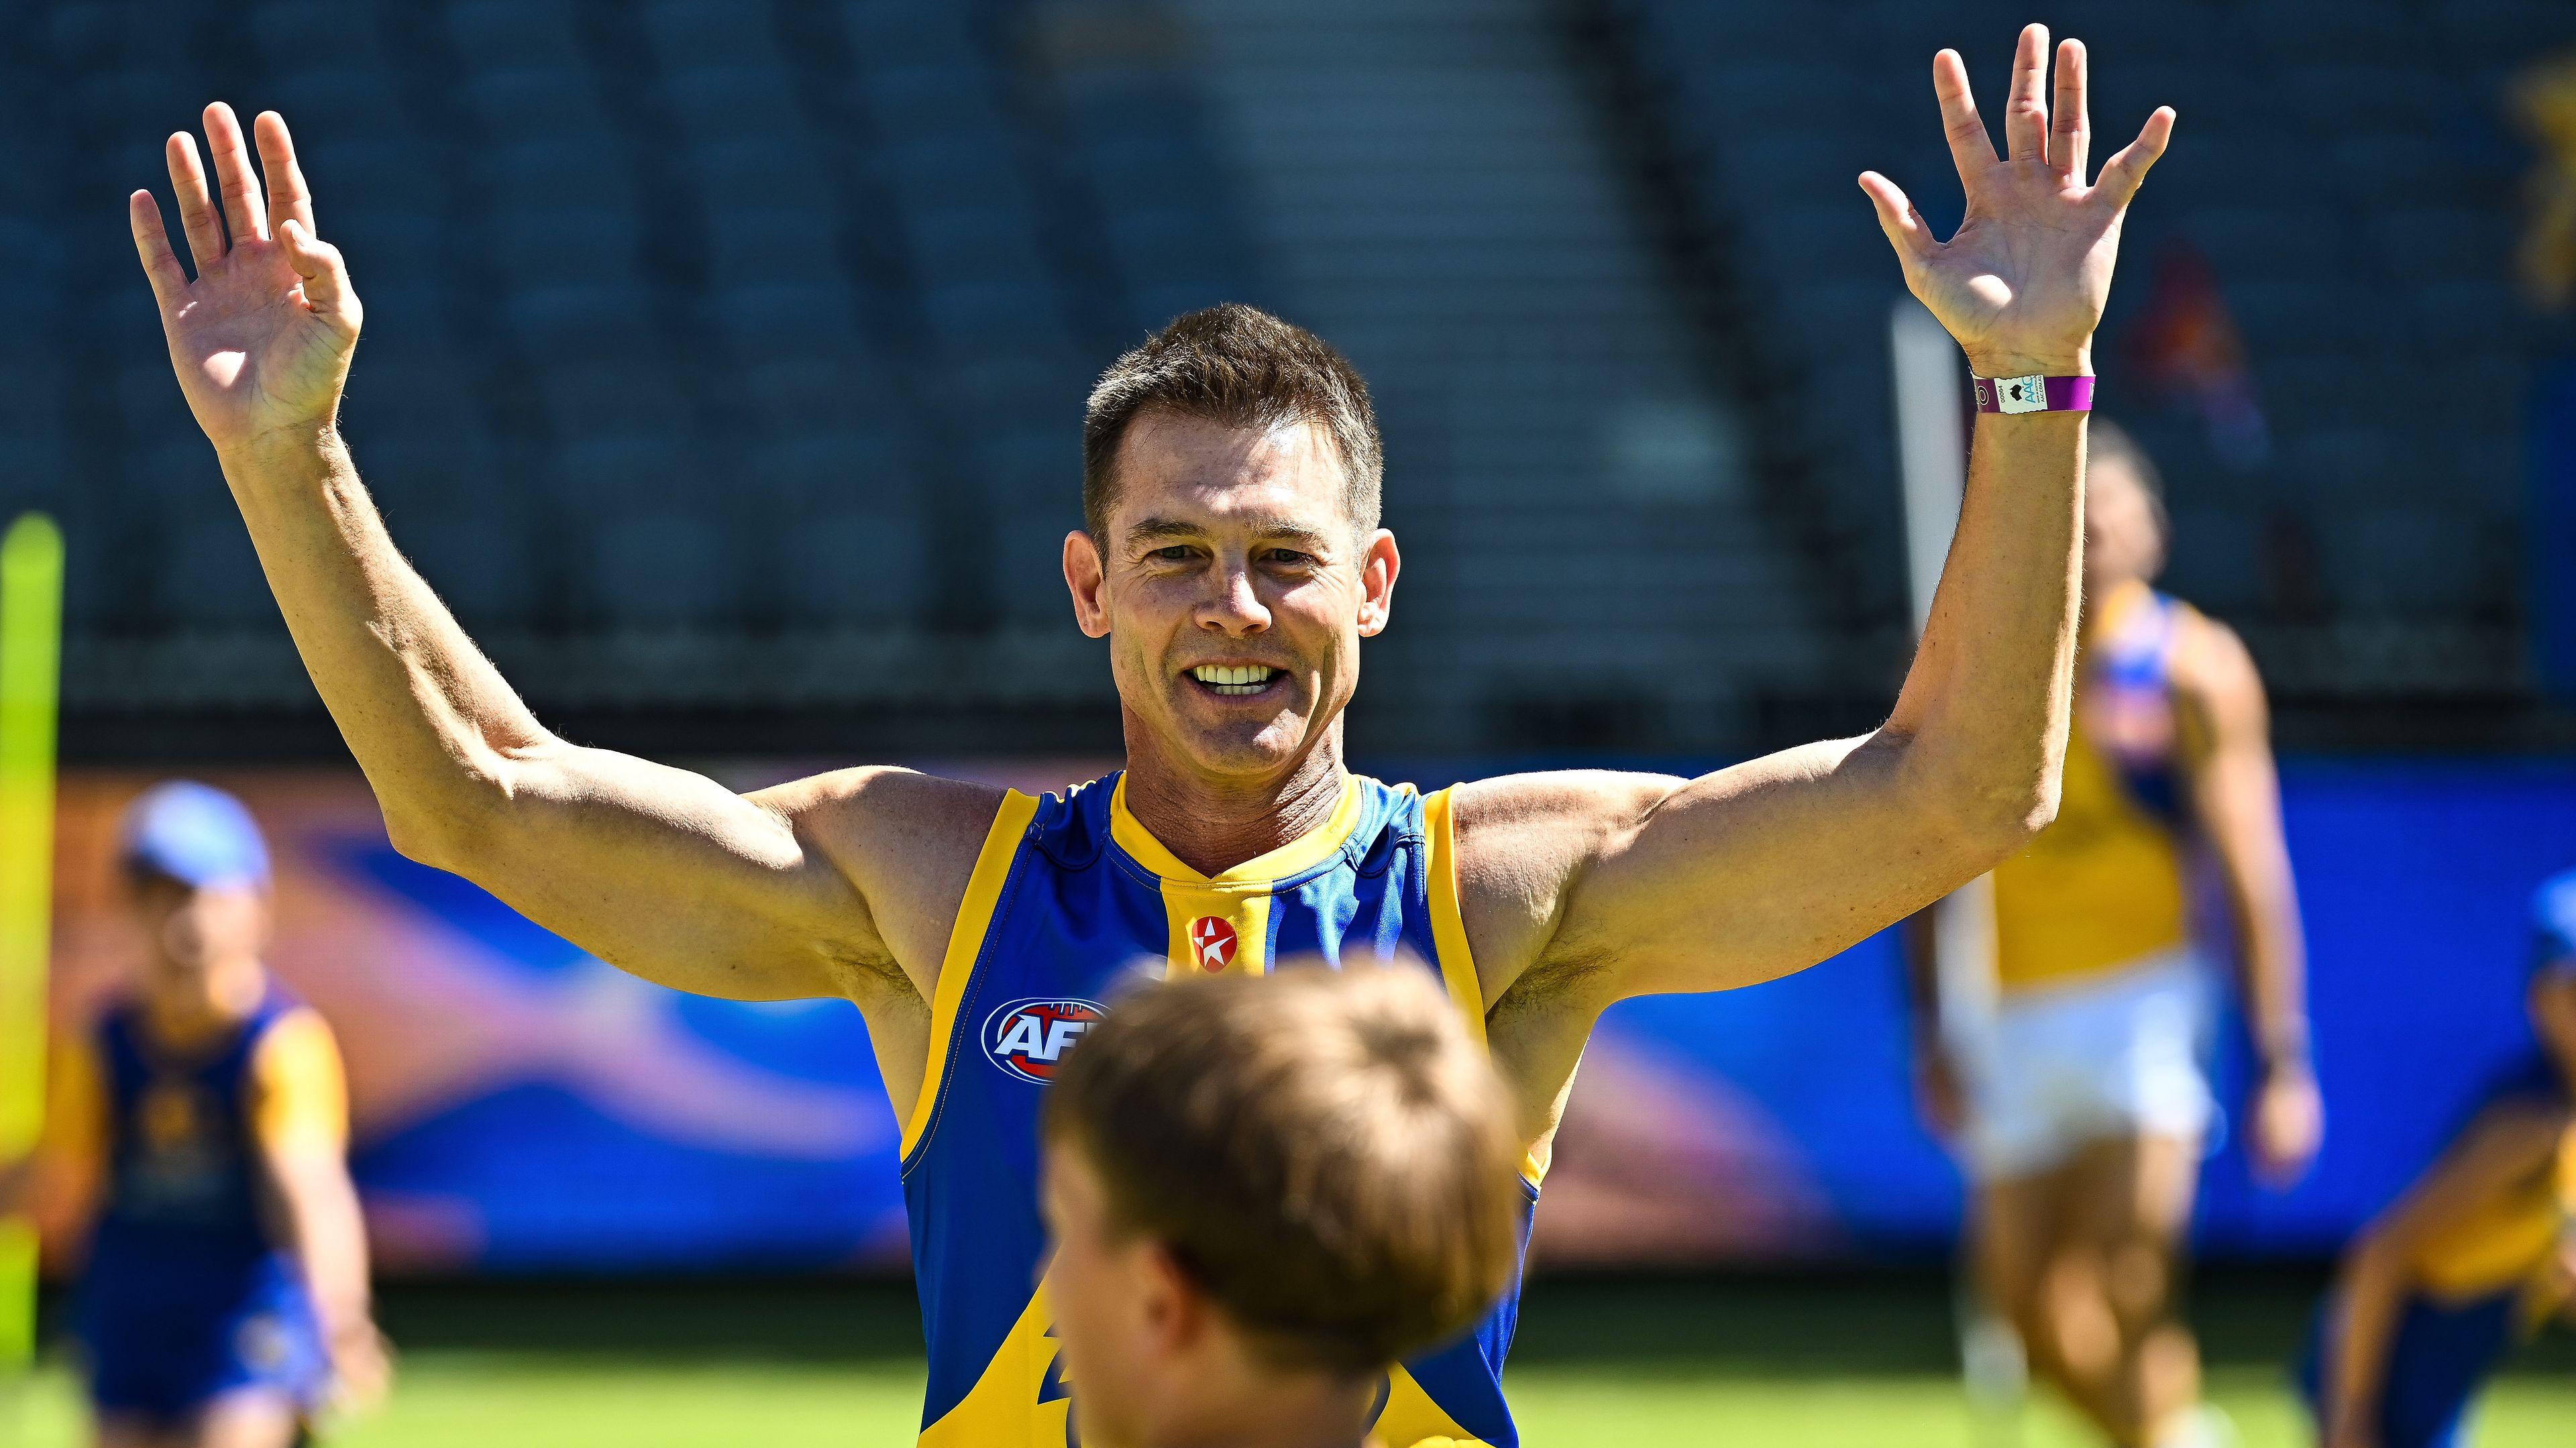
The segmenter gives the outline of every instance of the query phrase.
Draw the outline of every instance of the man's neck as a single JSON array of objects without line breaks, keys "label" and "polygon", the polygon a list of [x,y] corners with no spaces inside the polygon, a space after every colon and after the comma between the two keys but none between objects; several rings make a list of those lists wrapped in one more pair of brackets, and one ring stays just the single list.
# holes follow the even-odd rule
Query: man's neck
[{"label": "man's neck", "polygon": [[1148,739],[1130,718],[1125,783],[1126,806],[1140,824],[1179,859],[1204,875],[1215,875],[1291,843],[1327,823],[1340,802],[1344,783],[1339,720],[1286,770],[1275,776],[1248,780],[1214,779],[1192,770]]}]

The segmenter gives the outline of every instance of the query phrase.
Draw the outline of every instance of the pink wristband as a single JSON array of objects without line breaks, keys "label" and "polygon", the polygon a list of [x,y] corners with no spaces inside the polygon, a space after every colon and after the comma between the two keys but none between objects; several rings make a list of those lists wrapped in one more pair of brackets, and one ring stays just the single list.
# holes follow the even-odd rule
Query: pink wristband
[{"label": "pink wristband", "polygon": [[2089,375],[2049,376],[2035,375],[2006,378],[1972,378],[1979,413],[2018,414],[2045,411],[2091,411],[2095,378]]}]

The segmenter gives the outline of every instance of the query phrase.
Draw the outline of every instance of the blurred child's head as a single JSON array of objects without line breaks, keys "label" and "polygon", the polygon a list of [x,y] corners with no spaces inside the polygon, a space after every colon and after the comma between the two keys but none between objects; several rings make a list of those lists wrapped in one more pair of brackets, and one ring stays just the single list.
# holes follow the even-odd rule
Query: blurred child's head
[{"label": "blurred child's head", "polygon": [[259,830],[246,808],[235,797],[203,784],[181,780],[162,783],[145,792],[126,811],[121,830],[120,857],[146,941],[146,989],[200,990],[225,972],[255,971],[269,932],[269,858]]},{"label": "blurred child's head", "polygon": [[2169,530],[2162,497],[2161,479],[2153,463],[2129,434],[2107,419],[2096,416],[2089,424],[2085,508],[2085,597],[2099,601],[2127,582],[2150,581],[2163,569]]},{"label": "blurred child's head", "polygon": [[1118,1005],[1068,1056],[1050,1093],[1044,1204],[1056,1245],[1048,1286],[1085,1441],[1119,1448],[1229,1430],[1298,1402],[1349,1401],[1363,1414],[1381,1371],[1406,1354],[1465,1328],[1500,1295],[1513,1265],[1519,1229],[1518,1151],[1505,1092],[1450,1003],[1426,971],[1404,968],[1290,969],[1268,977],[1199,977],[1145,990]]}]

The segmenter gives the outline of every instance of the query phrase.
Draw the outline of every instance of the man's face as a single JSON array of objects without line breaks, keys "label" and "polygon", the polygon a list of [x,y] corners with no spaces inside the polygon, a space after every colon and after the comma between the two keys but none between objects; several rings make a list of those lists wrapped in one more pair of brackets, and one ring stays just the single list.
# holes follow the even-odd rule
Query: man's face
[{"label": "man's face", "polygon": [[153,977],[172,982],[202,980],[211,970],[226,963],[256,959],[266,945],[269,921],[267,896],[257,885],[245,884],[196,887],[164,875],[146,873],[133,883],[133,902],[148,945],[148,967]]},{"label": "man's face", "polygon": [[2088,468],[2085,514],[2085,592],[2089,599],[2105,598],[2111,589],[2131,581],[2151,579],[2162,569],[2165,547],[2164,529],[2159,512],[2145,486],[2125,462],[2105,460]]},{"label": "man's face", "polygon": [[1072,1387],[1081,1441],[1103,1448],[1119,1448],[1140,1441],[1151,1396],[1149,1385],[1162,1358],[1153,1321],[1151,1244],[1141,1237],[1119,1238],[1113,1231],[1105,1190],[1092,1163],[1077,1145],[1051,1139],[1046,1148],[1041,1205],[1053,1242],[1053,1259],[1047,1270],[1049,1297],[1064,1360],[1064,1380]]},{"label": "man's face", "polygon": [[1358,536],[1348,512],[1344,468],[1328,433],[1302,422],[1259,433],[1165,412],[1148,412],[1130,424],[1117,455],[1118,497],[1103,540],[1078,531],[1066,539],[1065,570],[1084,632],[1110,640],[1114,679],[1126,714],[1179,759],[1210,775],[1258,778],[1280,775],[1330,732],[1357,685],[1360,640],[1384,629],[1399,561],[1392,535],[1381,529]]}]

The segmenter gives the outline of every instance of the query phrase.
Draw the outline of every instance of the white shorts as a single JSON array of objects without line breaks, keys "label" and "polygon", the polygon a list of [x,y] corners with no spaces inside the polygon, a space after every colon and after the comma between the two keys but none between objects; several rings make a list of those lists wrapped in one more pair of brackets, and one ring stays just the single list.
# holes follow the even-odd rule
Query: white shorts
[{"label": "white shorts", "polygon": [[2004,995],[1989,1019],[1963,1028],[1956,1040],[1968,1110],[1965,1152],[1969,1169],[1980,1180],[2018,1177],[2054,1168],[2092,1142],[2117,1136],[2150,1135],[2198,1138],[2211,1126],[2215,1103],[2201,1062],[2213,1012],[2211,982],[2200,960],[2188,947],[2158,954],[2101,975]]}]

